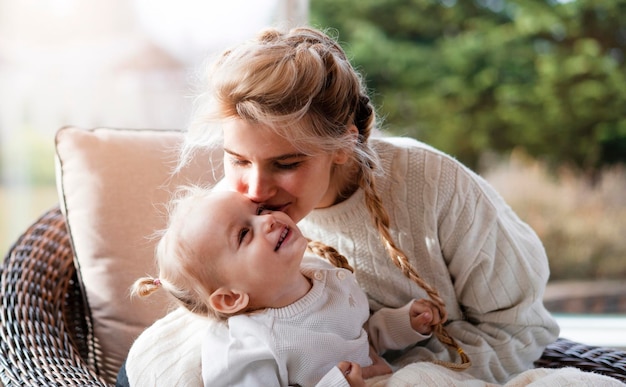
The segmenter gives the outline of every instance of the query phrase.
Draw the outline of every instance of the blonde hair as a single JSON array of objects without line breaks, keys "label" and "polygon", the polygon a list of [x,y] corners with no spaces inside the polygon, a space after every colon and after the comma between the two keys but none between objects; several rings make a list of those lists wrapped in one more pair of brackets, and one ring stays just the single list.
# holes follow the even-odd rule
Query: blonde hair
[{"label": "blonde hair", "polygon": [[213,309],[208,302],[210,294],[214,291],[216,285],[220,280],[219,274],[215,269],[210,259],[203,260],[202,264],[198,264],[198,257],[201,253],[195,250],[185,237],[183,225],[186,217],[199,201],[207,196],[212,191],[196,186],[186,186],[180,188],[169,203],[168,210],[168,222],[166,228],[160,232],[160,237],[155,250],[156,263],[159,271],[158,277],[146,276],[135,281],[131,288],[131,295],[142,297],[149,296],[161,287],[172,295],[177,302],[192,312],[200,315],[212,317],[218,320],[224,320],[228,317]]},{"label": "blonde hair", "polygon": [[[308,27],[298,27],[286,32],[272,28],[262,31],[256,38],[224,52],[209,68],[205,92],[201,95],[181,153],[181,166],[188,161],[197,148],[220,150],[223,143],[220,123],[229,119],[241,119],[270,130],[284,138],[305,154],[328,153],[341,149],[350,150],[351,162],[334,169],[334,173],[358,177],[358,186],[364,191],[365,203],[383,244],[394,264],[409,278],[425,290],[440,312],[443,322],[435,327],[435,333],[442,342],[456,349],[462,357],[461,369],[469,367],[469,359],[443,327],[447,314],[444,301],[435,289],[423,280],[410,264],[407,256],[396,244],[390,233],[390,219],[376,188],[376,173],[380,171],[378,158],[368,142],[376,123],[375,111],[361,77],[351,64],[342,48],[335,39],[322,31]],[[348,129],[353,124],[358,130],[356,142]],[[344,197],[352,192],[339,192]]]}]

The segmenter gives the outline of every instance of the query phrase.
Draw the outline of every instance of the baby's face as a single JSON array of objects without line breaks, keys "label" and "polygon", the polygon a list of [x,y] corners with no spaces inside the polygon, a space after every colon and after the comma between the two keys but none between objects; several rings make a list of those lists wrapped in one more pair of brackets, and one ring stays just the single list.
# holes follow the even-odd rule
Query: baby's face
[{"label": "baby's face", "polygon": [[185,220],[186,238],[194,251],[199,252],[199,257],[211,257],[213,267],[220,272],[218,276],[225,281],[224,285],[246,292],[254,299],[261,300],[272,297],[283,289],[283,285],[293,281],[294,276],[300,275],[300,266],[307,242],[291,218],[284,213],[265,210],[239,193],[230,191],[215,191],[199,201],[194,209]]}]

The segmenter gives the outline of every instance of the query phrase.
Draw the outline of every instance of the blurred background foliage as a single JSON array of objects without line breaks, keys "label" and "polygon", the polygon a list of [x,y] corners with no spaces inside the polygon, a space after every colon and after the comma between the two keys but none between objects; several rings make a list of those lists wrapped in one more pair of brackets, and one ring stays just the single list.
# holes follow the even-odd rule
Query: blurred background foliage
[{"label": "blurred background foliage", "polygon": [[311,25],[335,29],[340,41],[365,78],[387,131],[420,139],[453,155],[474,169],[478,168],[481,156],[487,153],[506,154],[518,146],[531,156],[543,160],[551,166],[569,164],[592,175],[604,166],[626,161],[626,0],[323,0],[311,0]]},{"label": "blurred background foliage", "polygon": [[[539,235],[550,257],[551,280],[588,279],[626,279],[626,158],[626,0],[310,0],[310,24],[336,34],[352,61],[365,78],[385,130],[391,134],[412,136],[451,154],[482,175],[501,193],[507,202]],[[35,124],[30,107],[24,123],[13,133],[9,144],[0,141],[0,205],[0,249],[3,254],[23,229],[58,200],[54,180],[52,134],[45,134],[40,126],[44,122],[56,129],[59,125],[47,119]],[[96,101],[91,110],[95,117],[107,120],[96,125],[129,127],[128,122],[142,122],[142,126],[155,128],[153,112],[172,106],[180,86],[166,93],[166,87],[140,68],[135,75],[145,75],[145,94],[134,94],[126,100],[149,108],[120,117],[116,109],[106,110],[100,99],[102,93],[88,81],[88,99],[79,88],[78,99],[65,92],[67,105],[82,113],[81,100]],[[105,81],[125,90],[134,88],[114,77]],[[44,93],[42,106],[56,111],[66,105],[48,104]],[[73,68],[68,65],[56,70],[70,73],[73,81]],[[12,99],[21,94],[15,90],[4,93]],[[77,123],[63,116],[63,125]],[[154,93],[163,93],[160,99],[151,98]],[[73,82],[58,89],[72,88]],[[29,74],[22,79],[38,79]],[[5,81],[16,77],[5,74]],[[101,69],[94,72],[100,80]]]},{"label": "blurred background foliage", "polygon": [[384,128],[388,133],[417,138],[454,156],[484,176],[503,196],[511,206],[540,236],[550,258],[551,280],[625,278],[626,236],[626,65],[626,0],[311,0],[311,24],[335,34],[369,87]]}]

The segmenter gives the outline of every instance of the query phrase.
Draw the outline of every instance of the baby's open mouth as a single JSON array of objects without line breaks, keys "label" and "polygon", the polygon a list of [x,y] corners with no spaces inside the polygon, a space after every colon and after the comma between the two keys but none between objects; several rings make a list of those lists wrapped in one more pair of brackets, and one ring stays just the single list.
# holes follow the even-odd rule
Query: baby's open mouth
[{"label": "baby's open mouth", "polygon": [[286,238],[290,231],[290,227],[286,226],[281,233],[277,244],[275,247],[274,251],[276,251],[279,249],[283,242]]}]

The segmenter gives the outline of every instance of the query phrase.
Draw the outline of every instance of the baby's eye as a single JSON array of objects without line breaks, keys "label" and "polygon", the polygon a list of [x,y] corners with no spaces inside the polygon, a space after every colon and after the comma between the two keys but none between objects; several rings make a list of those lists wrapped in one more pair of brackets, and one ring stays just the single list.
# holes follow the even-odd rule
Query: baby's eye
[{"label": "baby's eye", "polygon": [[243,240],[250,230],[249,228],[242,228],[239,233],[238,240],[238,242],[241,246],[241,244],[243,241]]}]

